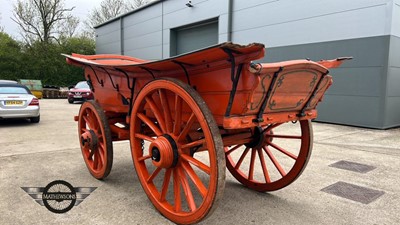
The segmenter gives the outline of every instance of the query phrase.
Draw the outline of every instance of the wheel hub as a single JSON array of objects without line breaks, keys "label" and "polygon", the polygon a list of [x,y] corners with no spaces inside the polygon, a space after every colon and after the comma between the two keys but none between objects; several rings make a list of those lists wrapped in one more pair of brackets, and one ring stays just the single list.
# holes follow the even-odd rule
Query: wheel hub
[{"label": "wheel hub", "polygon": [[167,168],[175,167],[178,160],[178,149],[176,143],[172,137],[166,134],[158,138],[150,144],[149,153],[151,157],[153,163],[156,167]]},{"label": "wheel hub", "polygon": [[252,135],[253,139],[250,143],[245,144],[246,147],[251,148],[256,148],[256,149],[260,148],[264,145],[265,141],[265,137],[263,133],[263,131],[261,127],[256,127],[254,128],[253,137]]},{"label": "wheel hub", "polygon": [[98,138],[94,131],[93,130],[89,130],[81,134],[81,140],[82,146],[87,146],[91,149],[97,149],[98,143]]}]

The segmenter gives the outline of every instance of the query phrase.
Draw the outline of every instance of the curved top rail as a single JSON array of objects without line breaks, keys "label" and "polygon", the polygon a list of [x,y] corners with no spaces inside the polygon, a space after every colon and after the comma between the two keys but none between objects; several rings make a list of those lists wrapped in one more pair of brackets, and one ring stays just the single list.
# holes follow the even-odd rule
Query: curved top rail
[{"label": "curved top rail", "polygon": [[74,65],[83,67],[87,65],[106,68],[123,70],[129,72],[139,72],[143,71],[143,68],[157,71],[181,69],[181,65],[186,65],[193,66],[216,62],[224,60],[229,60],[229,56],[226,51],[232,52],[235,56],[240,57],[242,61],[249,62],[260,58],[264,56],[264,44],[256,43],[245,45],[240,45],[229,42],[224,43],[212,46],[202,49],[169,58],[155,61],[148,61],[128,56],[110,55],[95,55],[89,56],[76,54],[68,55],[62,54],[66,57],[67,63]]},{"label": "curved top rail", "polygon": [[129,56],[112,54],[107,54],[89,55],[85,55],[74,53],[72,53],[72,56],[89,60],[103,60],[107,59],[112,60],[117,59],[124,60],[141,63],[147,62],[149,61],[145,60]]}]

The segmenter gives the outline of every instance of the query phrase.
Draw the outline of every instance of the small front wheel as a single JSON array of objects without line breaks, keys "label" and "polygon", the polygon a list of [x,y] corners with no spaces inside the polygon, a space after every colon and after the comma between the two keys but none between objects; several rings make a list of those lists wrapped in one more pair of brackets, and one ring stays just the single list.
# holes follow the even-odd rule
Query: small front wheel
[{"label": "small front wheel", "polygon": [[112,168],[113,156],[112,140],[110,128],[104,112],[100,106],[94,101],[88,101],[83,103],[79,111],[78,128],[79,139],[83,157],[87,167],[92,176],[98,179],[102,179],[108,176]]}]

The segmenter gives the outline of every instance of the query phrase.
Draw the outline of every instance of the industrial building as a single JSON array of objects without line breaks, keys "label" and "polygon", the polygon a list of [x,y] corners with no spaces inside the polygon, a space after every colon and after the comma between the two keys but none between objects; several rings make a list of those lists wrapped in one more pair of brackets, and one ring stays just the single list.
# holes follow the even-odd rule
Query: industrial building
[{"label": "industrial building", "polygon": [[334,83],[319,106],[319,121],[365,127],[383,129],[400,126],[400,0],[333,0],[329,1],[299,0],[293,1],[283,0],[158,0],[100,25],[96,26],[96,50],[98,54],[122,54],[150,60],[154,60],[166,58],[215,44],[230,41],[241,44],[258,42],[266,44],[266,55],[262,62],[274,62],[295,59],[311,58],[311,60],[328,59],[344,56],[354,56],[353,60],[345,63],[342,67],[331,71]]}]

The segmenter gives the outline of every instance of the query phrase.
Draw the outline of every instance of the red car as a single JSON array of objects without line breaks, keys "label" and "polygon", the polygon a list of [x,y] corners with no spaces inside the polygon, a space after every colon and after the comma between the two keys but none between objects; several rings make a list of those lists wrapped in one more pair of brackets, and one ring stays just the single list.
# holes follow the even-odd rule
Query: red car
[{"label": "red car", "polygon": [[85,81],[81,81],[76,84],[74,88],[70,89],[68,93],[68,102],[71,104],[75,102],[73,101],[84,101],[88,100],[93,99],[93,94],[87,82]]}]

